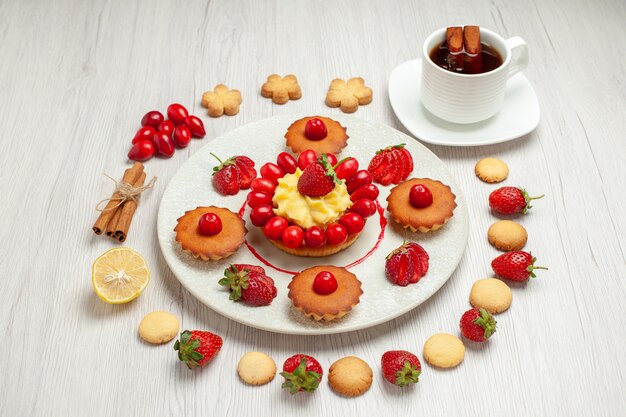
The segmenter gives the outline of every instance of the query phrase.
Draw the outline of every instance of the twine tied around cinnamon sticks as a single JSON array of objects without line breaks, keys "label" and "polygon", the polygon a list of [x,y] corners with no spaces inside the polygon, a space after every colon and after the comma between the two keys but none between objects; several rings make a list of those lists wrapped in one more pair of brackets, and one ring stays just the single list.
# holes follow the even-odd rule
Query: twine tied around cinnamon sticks
[{"label": "twine tied around cinnamon sticks", "polygon": [[[101,212],[92,229],[95,233],[99,235],[105,232],[107,236],[111,237],[121,242],[125,242],[133,216],[137,206],[139,195],[147,189],[152,187],[157,178],[154,176],[148,184],[144,185],[146,177],[143,164],[136,162],[132,167],[125,170],[122,180],[118,182],[106,175],[116,183],[116,188],[111,198],[100,201],[95,209]],[[106,202],[106,206],[102,210],[101,205]]]}]

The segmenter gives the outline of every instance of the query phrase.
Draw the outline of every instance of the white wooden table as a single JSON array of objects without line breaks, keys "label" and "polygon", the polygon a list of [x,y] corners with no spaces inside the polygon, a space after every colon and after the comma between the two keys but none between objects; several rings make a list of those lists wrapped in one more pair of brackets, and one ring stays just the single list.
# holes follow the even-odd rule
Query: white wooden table
[{"label": "white wooden table", "polygon": [[[0,0],[0,269],[1,273],[0,412],[1,416],[68,415],[387,415],[621,415],[626,405],[626,274],[625,167],[626,61],[626,4],[622,1],[403,1],[392,2],[218,1],[19,1]],[[403,130],[389,106],[386,89],[389,72],[400,63],[418,56],[423,39],[433,30],[454,23],[475,23],[508,36],[521,35],[530,45],[531,63],[525,72],[538,94],[543,117],[536,131],[518,140],[494,146],[463,148],[428,146],[446,163],[466,194],[470,213],[470,239],[463,261],[448,283],[425,304],[398,319],[370,329],[340,335],[313,337],[284,336],[251,329],[213,313],[182,288],[161,257],[155,230],[158,201],[168,181],[189,156],[218,135],[249,122],[279,114],[328,111],[322,100],[332,77],[363,76],[374,91],[374,101],[355,115]],[[426,365],[418,386],[401,391],[382,380],[379,358],[387,349],[409,349],[419,354],[426,337],[441,331],[456,332],[460,315],[468,308],[469,289],[474,280],[491,275],[489,263],[497,253],[486,241],[486,229],[496,219],[488,210],[487,194],[494,188],[475,179],[473,164],[483,156],[501,157],[512,169],[507,183],[547,195],[521,221],[530,233],[528,247],[550,270],[525,286],[515,286],[513,308],[498,317],[499,331],[487,345],[468,348],[463,365],[443,372]],[[148,161],[147,172],[159,176],[155,188],[142,199],[126,244],[145,255],[153,274],[149,288],[135,301],[118,307],[102,303],[92,291],[90,269],[93,259],[116,244],[91,232],[96,202],[110,193],[112,184],[101,174],[119,176],[128,163],[124,157],[143,112],[164,108],[173,101],[185,104],[204,119],[208,135],[169,159]],[[325,378],[317,393],[293,397],[280,389],[280,379],[259,388],[244,386],[234,371],[239,358],[250,349],[268,352],[279,365],[292,353],[305,352],[318,357],[325,369],[340,356],[357,355],[372,365],[376,376],[370,391],[354,400],[333,394]],[[224,336],[224,349],[210,366],[192,373],[178,362],[170,344],[158,347],[145,345],[137,335],[137,324],[148,311],[167,309],[179,316],[182,328],[206,328]],[[243,91],[244,103],[238,116],[209,119],[199,105],[201,93],[219,82]],[[264,78],[273,72],[297,74],[304,98],[277,107],[258,94]]]}]

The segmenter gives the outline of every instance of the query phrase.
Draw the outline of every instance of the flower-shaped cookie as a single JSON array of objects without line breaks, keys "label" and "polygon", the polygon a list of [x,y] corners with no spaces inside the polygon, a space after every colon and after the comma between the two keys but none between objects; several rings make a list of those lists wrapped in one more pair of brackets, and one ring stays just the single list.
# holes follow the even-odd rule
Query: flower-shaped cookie
[{"label": "flower-shaped cookie", "polygon": [[215,85],[214,91],[208,91],[202,94],[202,105],[208,108],[208,114],[212,117],[219,117],[225,114],[231,116],[238,114],[240,105],[242,102],[241,92],[235,89],[229,91],[228,87],[222,84]]},{"label": "flower-shaped cookie", "polygon": [[263,85],[261,91],[262,96],[266,98],[272,98],[272,101],[276,104],[284,104],[290,100],[296,100],[302,97],[301,90],[295,75],[286,75],[284,78],[277,74],[268,75],[267,81]]},{"label": "flower-shaped cookie", "polygon": [[364,105],[368,104],[372,101],[373,95],[372,89],[366,86],[363,78],[357,77],[355,78],[350,78],[347,82],[341,79],[334,79],[331,83],[325,101],[326,105],[330,107],[340,107],[344,113],[352,113],[356,111],[359,105]]}]

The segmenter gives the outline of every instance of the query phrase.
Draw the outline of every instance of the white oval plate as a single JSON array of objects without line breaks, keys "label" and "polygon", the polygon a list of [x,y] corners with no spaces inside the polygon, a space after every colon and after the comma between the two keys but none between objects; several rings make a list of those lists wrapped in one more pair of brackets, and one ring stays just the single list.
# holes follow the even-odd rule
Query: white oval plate
[{"label": "white oval plate", "polygon": [[[356,157],[364,169],[377,149],[404,142],[414,157],[415,166],[412,177],[431,177],[450,185],[457,198],[458,205],[451,220],[437,232],[426,234],[408,232],[389,221],[381,247],[362,263],[350,269],[362,282],[363,294],[358,305],[344,318],[330,322],[315,322],[293,308],[287,296],[287,284],[292,276],[266,267],[266,271],[276,282],[278,295],[271,305],[263,307],[251,307],[241,302],[230,302],[227,289],[217,283],[230,263],[261,264],[244,244],[231,258],[218,262],[202,262],[181,250],[173,231],[179,217],[195,207],[213,205],[226,207],[236,213],[245,201],[247,190],[241,191],[235,196],[221,197],[211,185],[212,168],[217,164],[210,151],[221,157],[243,154],[255,160],[257,170],[267,161],[275,162],[278,153],[285,150],[284,135],[288,126],[302,116],[278,116],[248,124],[211,140],[182,165],[168,185],[161,200],[158,217],[158,238],[165,260],[182,285],[203,303],[219,313],[233,320],[259,329],[288,334],[327,334],[345,332],[370,327],[398,317],[419,305],[430,297],[448,280],[462,257],[468,239],[468,214],[463,194],[441,160],[426,148],[403,133],[382,124],[369,122],[351,116],[335,115],[329,116],[346,126],[350,139],[342,155]],[[260,229],[250,224],[248,208],[244,216],[249,230],[247,237],[249,243],[270,262],[286,270],[297,271],[316,265],[325,264],[344,266],[363,256],[376,243],[380,228],[378,215],[368,219],[365,229],[355,244],[338,254],[324,258],[305,258],[289,255],[277,249],[265,240]],[[416,240],[427,250],[430,256],[430,267],[428,272],[418,283],[403,287],[390,284],[385,276],[385,256],[392,250],[402,244],[403,240]],[[380,202],[384,207],[390,187],[381,187]]]},{"label": "white oval plate", "polygon": [[421,78],[422,68],[421,59],[415,59],[399,65],[392,71],[389,81],[389,97],[391,105],[397,117],[409,132],[424,142],[440,145],[455,146],[475,146],[493,144],[507,141],[522,137],[536,128],[540,120],[540,108],[534,89],[523,73],[516,74],[508,81],[503,108],[499,113],[487,120],[471,124],[458,124],[447,122],[435,116],[425,109],[421,103]]}]

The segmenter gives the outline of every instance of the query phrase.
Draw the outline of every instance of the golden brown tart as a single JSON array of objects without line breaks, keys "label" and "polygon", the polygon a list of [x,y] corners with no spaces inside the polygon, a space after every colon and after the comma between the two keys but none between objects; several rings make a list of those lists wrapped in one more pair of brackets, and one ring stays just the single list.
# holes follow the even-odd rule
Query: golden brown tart
[{"label": "golden brown tart", "polygon": [[[388,204],[387,209],[390,213],[393,220],[403,226],[415,232],[418,231],[424,233],[437,230],[443,226],[453,215],[453,212],[457,205],[455,201],[456,195],[452,192],[450,187],[437,180],[433,180],[428,178],[414,178],[403,182],[392,189],[387,199]],[[432,194],[433,199],[432,204],[427,207],[421,208],[416,208],[410,203],[409,194],[412,187],[417,184],[421,184],[426,186]]]},{"label": "golden brown tart", "polygon": [[[357,304],[362,293],[361,283],[356,276],[344,268],[328,265],[322,265],[306,269],[295,276],[288,286],[289,290],[288,296],[291,300],[295,308],[303,312],[306,316],[318,320],[329,321],[343,317]],[[314,282],[318,274],[325,271],[331,273],[336,280],[337,286],[333,292],[328,294],[320,294],[314,290]]]},{"label": "golden brown tart", "polygon": [[[349,137],[346,133],[346,128],[342,126],[339,122],[329,118],[320,116],[311,116],[294,121],[285,134],[286,144],[294,153],[298,154],[308,149],[312,149],[319,155],[323,153],[340,153],[347,145],[347,141]],[[320,140],[312,140],[307,138],[305,134],[305,128],[308,121],[315,118],[319,119],[325,124],[327,131],[327,136]]]},{"label": "golden brown tart", "polygon": [[[214,261],[223,259],[233,254],[244,243],[247,232],[244,221],[239,216],[228,209],[212,206],[207,207],[197,207],[196,209],[188,211],[181,217],[177,221],[177,225],[174,230],[176,233],[176,241],[181,244],[182,249],[190,253],[196,258],[200,258],[205,261],[212,260]],[[212,236],[207,236],[200,233],[198,229],[199,218],[206,213],[214,213],[220,218],[222,225],[222,230],[218,233]]]}]

